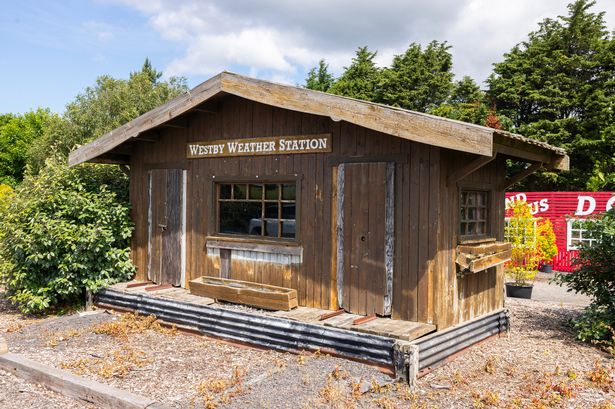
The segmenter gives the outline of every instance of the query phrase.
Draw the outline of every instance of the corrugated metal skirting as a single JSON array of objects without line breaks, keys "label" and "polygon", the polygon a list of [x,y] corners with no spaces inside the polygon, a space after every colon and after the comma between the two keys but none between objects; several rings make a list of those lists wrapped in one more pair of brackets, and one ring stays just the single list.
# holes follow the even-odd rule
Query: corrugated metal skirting
[{"label": "corrugated metal skirting", "polygon": [[509,327],[509,320],[508,311],[504,309],[447,329],[442,331],[439,331],[413,341],[413,344],[418,345],[419,349],[419,371],[428,370],[444,364],[449,357],[467,348],[492,336],[508,331]]},{"label": "corrugated metal skirting", "polygon": [[283,351],[320,350],[333,353],[340,356],[385,365],[392,365],[394,339],[291,320],[230,310],[135,294],[129,294],[109,289],[105,289],[96,294],[95,302],[102,306],[119,307],[147,315],[153,315],[166,322],[194,328],[204,334]]},{"label": "corrugated metal skirting", "polygon": [[[397,368],[396,372],[405,365],[405,370],[398,371],[407,374],[431,369],[443,364],[451,356],[471,346],[492,336],[508,330],[508,311],[501,310],[451,328],[428,335],[411,342],[403,341],[391,338],[280,318],[173,300],[165,299],[139,294],[131,294],[106,288],[95,295],[97,305],[134,311],[146,315],[154,315],[162,321],[196,329],[203,334],[278,350],[291,352],[319,350],[339,356]],[[418,347],[418,370],[408,371],[411,362],[395,351],[399,351],[403,344]]]}]

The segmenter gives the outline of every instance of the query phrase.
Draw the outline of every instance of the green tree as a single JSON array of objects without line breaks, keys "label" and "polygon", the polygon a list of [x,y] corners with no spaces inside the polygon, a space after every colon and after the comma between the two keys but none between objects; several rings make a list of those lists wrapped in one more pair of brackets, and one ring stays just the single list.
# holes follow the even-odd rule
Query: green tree
[{"label": "green tree", "polygon": [[591,302],[582,315],[573,321],[579,340],[601,343],[615,356],[615,275],[613,271],[613,263],[615,259],[615,209],[611,209],[598,217],[582,221],[587,232],[587,236],[597,240],[590,245],[583,243],[577,257],[573,261],[573,265],[576,269],[572,274],[557,274],[554,280],[557,284],[566,286],[568,290],[587,295],[591,297]]},{"label": "green tree", "polygon": [[395,56],[390,67],[383,69],[379,101],[385,104],[423,112],[427,112],[443,103],[449,96],[453,88],[452,57],[449,51],[450,46],[433,40],[424,50],[416,43],[411,44],[404,53]]},{"label": "green tree", "polygon": [[43,136],[34,143],[28,153],[28,163],[35,174],[44,166],[46,158],[52,155],[65,158],[76,145],[86,143],[116,128],[150,110],[187,91],[186,79],[173,77],[166,81],[160,81],[162,74],[154,69],[147,58],[140,71],[132,72],[127,80],[103,76],[98,77],[94,86],[88,87],[71,102],[67,106],[63,117],[53,119],[46,128]]},{"label": "green tree", "polygon": [[17,303],[23,312],[43,312],[50,309],[83,300],[84,290],[95,291],[102,287],[131,277],[136,270],[130,260],[129,241],[132,231],[127,193],[128,177],[115,166],[85,165],[69,169],[64,160],[50,159],[38,175],[27,175],[0,215],[0,266],[6,269],[2,275],[11,300]]},{"label": "green tree", "polygon": [[371,52],[366,46],[358,48],[350,66],[344,68],[343,74],[336,80],[328,91],[334,94],[370,101],[378,101],[379,97],[379,93],[378,86],[380,82],[381,75],[381,71],[374,62],[377,52]]},{"label": "green tree", "polygon": [[548,18],[539,24],[538,30],[530,33],[527,40],[517,45],[505,55],[503,61],[495,64],[493,74],[488,78],[489,93],[500,112],[512,119],[515,131],[566,149],[571,157],[571,171],[559,174],[545,172],[525,180],[524,189],[615,189],[615,109],[615,39],[606,29],[603,13],[594,13],[590,11],[596,2],[585,0],[578,0],[568,6],[568,15],[554,19]]},{"label": "green tree", "polygon": [[470,77],[466,75],[460,80],[455,83],[448,102],[455,103],[474,103],[482,101],[485,99],[485,94],[480,89],[479,85]]},{"label": "green tree", "polygon": [[43,135],[45,129],[49,121],[53,120],[57,115],[51,114],[49,110],[40,109],[20,115],[16,115],[8,114],[0,116],[0,184],[4,183],[15,187],[23,178],[25,170],[28,150],[31,144]]},{"label": "green tree", "polygon": [[490,110],[485,94],[474,80],[468,76],[464,76],[461,80],[457,81],[454,85],[450,96],[447,101],[432,109],[430,112],[435,115],[485,126]]},{"label": "green tree", "polygon": [[328,71],[328,64],[324,61],[326,60],[322,59],[319,62],[318,67],[313,67],[308,73],[308,75],[305,81],[305,88],[319,91],[326,92],[330,89],[334,82],[334,78],[332,74]]}]

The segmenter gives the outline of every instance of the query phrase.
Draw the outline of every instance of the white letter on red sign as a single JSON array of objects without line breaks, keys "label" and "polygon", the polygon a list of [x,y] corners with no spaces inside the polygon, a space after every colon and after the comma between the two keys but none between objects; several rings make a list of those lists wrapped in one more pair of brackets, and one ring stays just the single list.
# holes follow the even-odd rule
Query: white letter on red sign
[{"label": "white letter on red sign", "polygon": [[609,211],[615,204],[615,196],[612,196],[607,202],[606,207],[606,211]]},{"label": "white letter on red sign", "polygon": [[[578,196],[578,202],[577,211],[576,209],[575,215],[580,216],[584,216],[589,215],[593,213],[596,207],[596,202],[594,198],[589,196]],[[584,210],[586,201],[589,205],[588,208]]]}]

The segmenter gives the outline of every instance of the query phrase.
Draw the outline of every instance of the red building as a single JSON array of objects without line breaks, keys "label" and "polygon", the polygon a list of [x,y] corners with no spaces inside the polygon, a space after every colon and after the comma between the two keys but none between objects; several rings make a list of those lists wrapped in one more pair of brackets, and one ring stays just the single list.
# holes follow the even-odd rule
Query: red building
[{"label": "red building", "polygon": [[532,214],[549,219],[553,225],[558,252],[553,261],[553,269],[559,271],[572,271],[571,262],[577,251],[579,244],[583,242],[592,242],[591,238],[584,236],[583,219],[602,213],[615,206],[615,192],[506,192],[506,206],[517,200],[525,200],[530,204]]}]

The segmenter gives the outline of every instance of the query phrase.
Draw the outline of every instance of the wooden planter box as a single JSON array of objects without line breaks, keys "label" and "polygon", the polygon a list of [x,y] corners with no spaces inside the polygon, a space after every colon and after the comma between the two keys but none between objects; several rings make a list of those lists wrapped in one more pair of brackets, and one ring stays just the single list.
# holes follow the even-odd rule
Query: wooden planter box
[{"label": "wooden planter box", "polygon": [[247,305],[269,310],[283,310],[288,311],[298,306],[297,295],[296,290],[287,288],[256,283],[238,280],[226,279],[215,277],[203,276],[190,281],[190,292],[195,295],[202,296],[234,303]]}]

